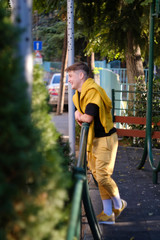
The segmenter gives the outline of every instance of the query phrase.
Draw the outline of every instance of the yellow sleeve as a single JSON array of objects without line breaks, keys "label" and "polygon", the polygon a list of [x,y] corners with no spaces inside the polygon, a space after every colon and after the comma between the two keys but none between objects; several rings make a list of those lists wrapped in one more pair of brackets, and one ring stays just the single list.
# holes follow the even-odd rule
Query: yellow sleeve
[{"label": "yellow sleeve", "polygon": [[93,103],[99,106],[100,107],[102,99],[101,99],[100,95],[96,89],[89,89],[86,94],[85,96],[86,106],[90,103]]}]

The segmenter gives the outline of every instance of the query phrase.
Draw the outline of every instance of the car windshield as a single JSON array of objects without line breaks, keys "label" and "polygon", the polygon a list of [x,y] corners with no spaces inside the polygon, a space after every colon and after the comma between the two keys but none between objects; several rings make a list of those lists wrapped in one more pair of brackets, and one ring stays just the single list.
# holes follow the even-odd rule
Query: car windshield
[{"label": "car windshield", "polygon": [[[60,75],[55,75],[52,81],[52,84],[55,84],[60,83]],[[66,77],[66,83],[68,83],[68,74]]]}]

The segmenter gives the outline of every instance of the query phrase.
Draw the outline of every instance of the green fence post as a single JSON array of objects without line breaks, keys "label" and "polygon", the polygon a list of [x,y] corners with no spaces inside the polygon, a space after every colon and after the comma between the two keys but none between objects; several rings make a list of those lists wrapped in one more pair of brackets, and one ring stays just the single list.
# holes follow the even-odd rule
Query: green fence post
[{"label": "green fence post", "polygon": [[115,119],[114,112],[115,110],[115,91],[116,90],[112,89],[112,118],[114,123]]},{"label": "green fence post", "polygon": [[148,153],[147,146],[147,138],[145,138],[144,150],[143,153],[142,158],[140,163],[137,167],[137,169],[140,169],[138,170],[142,169],[143,165],[144,166]]},{"label": "green fence post", "polygon": [[140,164],[138,168],[140,169],[144,164],[147,156],[147,151],[148,149],[148,153],[149,161],[153,171],[153,183],[157,183],[158,177],[158,171],[160,171],[160,161],[157,167],[155,167],[153,158],[152,149],[152,142],[151,138],[152,134],[152,97],[153,75],[153,71],[154,63],[153,59],[154,49],[154,17],[156,16],[155,11],[155,0],[153,0],[150,7],[150,36],[149,55],[149,76],[148,87],[147,104],[147,108],[146,127],[146,134],[145,145],[142,159]]},{"label": "green fence post", "polygon": [[81,208],[80,206],[78,218],[77,225],[75,233],[75,237],[78,239],[76,240],[80,239],[81,225]]},{"label": "green fence post", "polygon": [[67,235],[66,239],[69,240],[73,240],[76,233],[76,229],[78,221],[79,214],[81,201],[82,192],[84,179],[85,179],[85,176],[80,174],[76,174],[75,176],[77,180],[75,185],[73,198],[72,203],[71,214],[69,224]]},{"label": "green fence post", "polygon": [[89,194],[88,185],[86,174],[86,150],[89,125],[88,123],[83,123],[82,126],[81,130],[80,145],[80,150],[77,165],[75,168],[75,177],[76,181],[74,189],[72,204],[71,213],[68,229],[67,234],[66,240],[73,240],[75,236],[76,237],[78,238],[80,234],[80,210],[82,195],[82,190],[83,192],[83,202],[85,209],[87,217],[93,236],[94,240],[101,240],[101,233],[99,225],[97,221],[91,201]]}]

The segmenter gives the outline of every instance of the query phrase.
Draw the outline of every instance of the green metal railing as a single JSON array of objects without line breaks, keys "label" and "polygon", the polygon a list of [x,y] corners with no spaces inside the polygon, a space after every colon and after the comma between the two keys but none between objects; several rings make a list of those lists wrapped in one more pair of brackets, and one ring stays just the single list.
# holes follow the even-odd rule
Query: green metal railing
[{"label": "green metal railing", "polygon": [[[113,123],[114,121],[114,115],[118,110],[118,112],[123,111],[123,115],[129,116],[128,115],[129,112],[133,114],[134,117],[136,110],[137,109],[136,104],[142,103],[143,101],[141,98],[138,102],[136,95],[137,94],[146,94],[146,92],[145,91],[141,91],[135,90],[136,91],[124,90],[118,90],[112,89],[112,111]],[[133,99],[129,99],[129,94],[131,94],[133,95]],[[128,95],[128,97],[127,98],[123,98],[123,94]],[[125,108],[124,106],[122,107],[123,104],[121,103],[126,103],[126,104]],[[119,95],[117,98],[116,93],[119,93]],[[119,102],[118,107],[116,105],[117,102]],[[128,107],[129,103],[132,106]],[[140,109],[140,110],[142,114],[142,109]],[[135,84],[135,88],[136,90],[136,86]],[[156,110],[155,112],[157,112]],[[145,102],[146,104],[146,101]],[[146,111],[145,112],[146,114]]]},{"label": "green metal railing", "polygon": [[149,78],[148,87],[147,106],[147,114],[146,134],[145,145],[143,154],[141,162],[138,167],[138,169],[141,169],[144,165],[146,161],[147,156],[148,154],[150,164],[153,170],[153,183],[157,183],[158,179],[158,173],[160,170],[160,161],[159,164],[156,166],[155,166],[153,158],[152,147],[152,143],[151,139],[152,131],[151,127],[152,123],[152,117],[151,119],[152,113],[152,101],[153,89],[152,91],[153,83],[153,76],[154,56],[153,57],[154,50],[154,18],[155,16],[159,17],[160,15],[160,9],[159,11],[160,1],[158,0],[153,0],[151,4],[150,11],[150,37],[149,56]]},{"label": "green metal railing", "polygon": [[[160,161],[156,167],[153,159],[152,148],[152,115],[153,113],[156,114],[160,115],[160,111],[157,110],[151,111],[151,107],[150,105],[152,102],[152,96],[149,94],[151,87],[150,85],[148,91],[147,104],[147,111],[143,111],[141,108],[141,113],[143,113],[144,117],[146,114],[146,133],[144,149],[143,155],[140,163],[137,168],[138,169],[142,169],[146,161],[147,156],[148,154],[150,164],[153,171],[153,182],[155,185],[158,181],[158,172],[160,172]],[[113,123],[115,120],[115,111],[118,110],[122,110],[121,108],[116,108],[115,106],[115,102],[118,101],[122,102],[122,99],[117,99],[115,95],[117,93],[121,92],[125,92],[134,94],[139,93],[144,93],[146,92],[138,91],[128,91],[118,90],[112,89],[112,111]],[[132,112],[133,117],[134,115],[134,114],[137,110],[138,109],[134,106],[137,105],[138,107],[138,101],[133,99],[134,100],[125,100],[125,102],[129,103],[131,102],[133,107],[129,108],[126,105],[126,109],[122,109],[126,111],[125,112],[125,116],[127,116]],[[160,94],[157,92],[152,92],[152,93],[156,94]],[[142,103],[142,100],[140,100],[140,103]]]},{"label": "green metal railing", "polygon": [[86,160],[86,150],[89,125],[88,123],[83,123],[82,126],[81,130],[80,143],[79,155],[77,163],[75,167],[74,168],[74,174],[75,180],[73,196],[72,201],[71,213],[70,218],[69,225],[67,233],[67,240],[80,239],[81,219],[81,204],[83,200],[83,203],[84,207],[88,221],[93,237],[93,239],[97,240],[101,240],[102,238],[101,230],[97,221],[92,204],[89,194],[88,181],[87,181]]}]

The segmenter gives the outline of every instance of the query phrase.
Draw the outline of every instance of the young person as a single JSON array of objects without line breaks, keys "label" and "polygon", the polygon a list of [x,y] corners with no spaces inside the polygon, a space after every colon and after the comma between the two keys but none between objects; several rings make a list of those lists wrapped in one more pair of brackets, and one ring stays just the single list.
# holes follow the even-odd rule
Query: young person
[{"label": "young person", "polygon": [[92,173],[98,184],[99,190],[103,205],[103,210],[97,217],[99,223],[106,224],[114,224],[115,220],[127,206],[127,202],[121,199],[120,196],[118,187],[114,180],[111,178],[114,168],[118,145],[118,139],[116,131],[113,124],[111,112],[112,104],[104,89],[94,82],[93,78],[88,78],[89,70],[88,66],[82,62],[78,62],[65,69],[68,73],[68,82],[71,84],[72,88],[76,90],[75,94],[73,97],[73,101],[76,108],[75,114],[75,118],[80,126],[84,121],[90,124],[87,143],[88,161],[88,166]]}]

